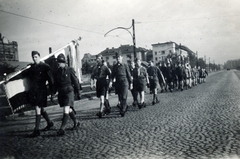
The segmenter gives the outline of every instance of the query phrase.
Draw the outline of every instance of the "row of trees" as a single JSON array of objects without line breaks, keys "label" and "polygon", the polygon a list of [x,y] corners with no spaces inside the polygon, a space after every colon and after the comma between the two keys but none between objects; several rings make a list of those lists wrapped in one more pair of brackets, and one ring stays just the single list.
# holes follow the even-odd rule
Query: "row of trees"
[{"label": "row of trees", "polygon": [[240,59],[236,59],[238,60],[228,60],[224,65],[224,69],[236,69],[240,70]]}]

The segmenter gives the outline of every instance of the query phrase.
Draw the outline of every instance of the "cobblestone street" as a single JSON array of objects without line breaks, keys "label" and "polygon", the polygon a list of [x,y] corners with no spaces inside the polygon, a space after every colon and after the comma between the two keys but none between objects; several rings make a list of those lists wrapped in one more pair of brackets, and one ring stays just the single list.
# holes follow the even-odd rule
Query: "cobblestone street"
[{"label": "cobblestone street", "polygon": [[[27,137],[32,132],[34,124],[34,114],[18,118],[13,121],[0,122],[0,158],[48,158],[57,159],[66,158],[101,159],[106,158],[110,159],[161,158],[182,158],[186,159],[191,158],[198,158],[202,159],[211,158],[217,159],[224,158],[240,158],[240,77],[239,71],[231,70],[211,73],[206,79],[206,83],[200,84],[190,89],[182,91],[165,92],[158,95],[160,99],[160,103],[152,106],[152,95],[147,92],[146,97],[147,108],[139,109],[130,105],[124,117],[120,117],[118,108],[116,107],[117,99],[115,95],[110,96],[110,104],[113,105],[112,112],[101,119],[97,118],[96,114],[99,109],[99,99],[80,101],[76,103],[77,117],[81,123],[79,130],[67,130],[65,136],[57,136],[56,133],[61,124],[62,111],[60,108],[54,111],[49,111],[50,118],[54,120],[54,128],[46,132],[41,132],[41,136],[34,138]],[[131,93],[129,92],[128,105],[132,103]],[[71,128],[72,122],[69,118],[67,128]],[[43,118],[42,118],[41,127],[47,126]]]}]

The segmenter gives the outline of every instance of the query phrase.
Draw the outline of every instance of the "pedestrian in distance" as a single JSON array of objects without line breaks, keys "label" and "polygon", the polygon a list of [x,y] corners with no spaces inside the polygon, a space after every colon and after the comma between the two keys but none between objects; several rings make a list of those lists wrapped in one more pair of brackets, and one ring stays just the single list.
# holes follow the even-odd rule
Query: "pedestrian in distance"
[{"label": "pedestrian in distance", "polygon": [[201,71],[201,77],[200,77],[202,81],[202,83],[205,83],[206,81],[206,76],[208,76],[208,73],[205,68],[202,68]]},{"label": "pedestrian in distance", "polygon": [[202,70],[200,66],[198,66],[198,83],[201,84],[202,82]]},{"label": "pedestrian in distance", "polygon": [[[96,80],[96,94],[99,99],[100,97],[100,110],[97,114],[98,117],[101,118],[105,115],[110,113],[111,112],[111,108],[108,99],[108,93],[110,81],[109,81],[111,76],[111,72],[107,65],[104,61],[101,55],[98,55],[96,61],[97,59],[97,64],[93,69],[91,76],[91,80]],[[91,86],[92,89],[94,86],[92,84],[95,82],[91,82]]]},{"label": "pedestrian in distance", "polygon": [[[31,55],[34,63],[30,64],[30,68],[23,72],[23,76],[27,76],[30,80],[30,90],[28,91],[30,104],[35,107],[36,118],[35,119],[35,127],[33,133],[29,136],[34,137],[35,137],[40,135],[39,125],[40,127],[41,115],[47,122],[47,126],[43,129],[44,131],[48,130],[54,126],[53,122],[49,119],[48,113],[45,111],[44,107],[48,106],[47,105],[47,95],[52,93],[54,81],[53,78],[49,65],[40,61],[40,53],[37,51],[32,51]],[[48,90],[47,87],[46,82],[48,82],[49,88]],[[49,93],[48,92],[49,89]]]},{"label": "pedestrian in distance", "polygon": [[[112,75],[112,81],[116,80],[115,85],[115,92],[118,96],[118,99],[120,104],[119,109],[120,107],[120,115],[123,117],[125,114],[127,110],[127,103],[128,89],[130,89],[131,90],[133,86],[132,85],[132,81],[131,74],[127,65],[128,64],[123,63],[123,57],[121,52],[116,52],[116,58],[117,62],[114,66],[113,64]],[[112,86],[112,82],[110,80],[110,86]]]},{"label": "pedestrian in distance", "polygon": [[67,65],[65,56],[62,53],[57,56],[57,60],[59,67],[57,71],[55,86],[55,87],[58,92],[58,101],[61,108],[63,108],[63,116],[61,126],[59,130],[57,132],[58,135],[65,135],[65,128],[68,121],[69,115],[72,120],[73,120],[74,124],[72,128],[72,131],[76,129],[80,126],[80,122],[76,119],[76,113],[74,109],[74,96],[76,93],[77,98],[80,99],[80,85],[77,77],[75,72],[73,68]]},{"label": "pedestrian in distance", "polygon": [[[135,60],[135,68],[133,70],[133,93],[135,97],[133,98],[135,99],[134,103],[136,102],[138,105],[139,109],[146,107],[145,98],[145,92],[147,84],[149,87],[149,81],[147,71],[142,65],[141,67],[141,60],[137,58]],[[138,93],[140,97],[140,102],[138,102]]]},{"label": "pedestrian in distance", "polygon": [[153,96],[152,105],[156,105],[154,104],[159,103],[158,96],[157,98],[157,94],[158,88],[157,90],[159,83],[159,81],[162,81],[164,84],[165,82],[164,78],[159,68],[155,66],[154,65],[152,60],[151,60],[148,62],[149,66],[147,70],[149,81],[150,85],[149,86],[151,93],[152,91]]}]

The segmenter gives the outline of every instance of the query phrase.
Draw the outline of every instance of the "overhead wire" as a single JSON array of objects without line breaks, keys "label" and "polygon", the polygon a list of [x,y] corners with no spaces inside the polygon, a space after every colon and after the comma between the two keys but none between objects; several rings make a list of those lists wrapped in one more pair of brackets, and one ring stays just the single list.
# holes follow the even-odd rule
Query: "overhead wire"
[{"label": "overhead wire", "polygon": [[64,27],[74,29],[83,31],[88,32],[99,34],[103,35],[103,33],[96,32],[82,29],[66,25],[64,25],[56,23],[43,20],[39,19],[26,16],[18,14],[5,11],[1,10],[0,11],[1,12],[12,15],[28,19],[42,22],[51,24]]}]

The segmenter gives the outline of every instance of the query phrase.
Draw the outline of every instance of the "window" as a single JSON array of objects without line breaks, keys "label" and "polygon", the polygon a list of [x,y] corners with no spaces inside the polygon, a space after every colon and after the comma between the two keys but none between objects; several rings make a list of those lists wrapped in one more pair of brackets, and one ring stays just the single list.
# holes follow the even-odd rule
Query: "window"
[{"label": "window", "polygon": [[110,59],[108,58],[110,57],[106,57],[106,60]]},{"label": "window", "polygon": [[169,50],[169,53],[172,53],[172,50]]},{"label": "window", "polygon": [[158,58],[156,56],[155,61],[158,61]]},{"label": "window", "polygon": [[161,51],[161,54],[164,55],[165,53],[165,51]]},{"label": "window", "polygon": [[155,55],[157,55],[157,51],[155,51]]}]

